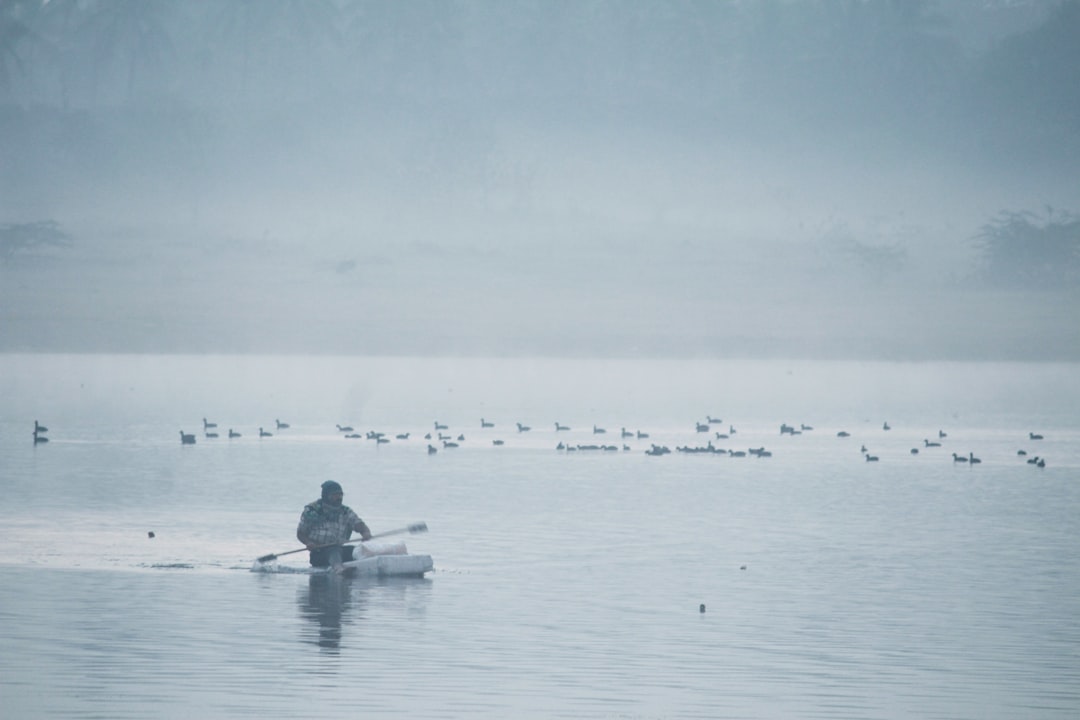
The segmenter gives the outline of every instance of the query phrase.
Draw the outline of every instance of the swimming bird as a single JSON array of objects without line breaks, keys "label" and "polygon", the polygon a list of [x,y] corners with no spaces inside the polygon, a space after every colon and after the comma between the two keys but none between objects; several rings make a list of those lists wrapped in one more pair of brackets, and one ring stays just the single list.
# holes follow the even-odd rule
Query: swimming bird
[{"label": "swimming bird", "polygon": [[465,441],[465,437],[464,434],[459,434],[458,438],[457,436],[457,441],[459,442],[463,442]]},{"label": "swimming bird", "polygon": [[446,448],[455,448],[459,447],[458,443],[446,440],[444,440],[443,443],[443,447]]},{"label": "swimming bird", "polygon": [[891,428],[887,421],[883,423],[883,430],[887,431],[891,429]]},{"label": "swimming bird", "polygon": [[336,426],[339,432],[353,432],[354,428],[351,426],[343,426],[338,424]]},{"label": "swimming bird", "polygon": [[649,434],[647,433],[642,432],[639,430],[635,432],[638,439],[642,439],[649,438]]},{"label": "swimming bird", "polygon": [[270,433],[266,431],[261,427],[259,429],[259,434],[260,438],[263,437],[272,437],[272,433]]},{"label": "swimming bird", "polygon": [[813,427],[802,423],[800,427],[802,431],[810,431],[814,429]]},{"label": "swimming bird", "polygon": [[1040,457],[1036,463],[1035,463],[1037,467],[1042,468],[1046,467],[1045,466],[1045,460],[1041,458]]},{"label": "swimming bird", "polygon": [[710,426],[706,423],[697,422],[695,425],[696,432],[701,433],[707,432],[710,430]]},{"label": "swimming bird", "polygon": [[1027,454],[1027,452],[1025,450],[1021,449],[1017,451],[1017,455],[1020,456],[1026,456]]},{"label": "swimming bird", "polygon": [[1032,440],[1040,440],[1044,439],[1043,435],[1034,433],[1033,432],[1029,432],[1029,439]]},{"label": "swimming bird", "polygon": [[621,437],[624,438],[633,437],[633,432],[632,434],[629,430],[628,432],[625,427],[621,427]]},{"label": "swimming bird", "polygon": [[954,462],[964,462],[964,463],[968,462],[968,459],[969,458],[957,455],[958,454],[954,452],[952,455]]},{"label": "swimming bird", "polygon": [[48,438],[35,432],[33,435],[33,441],[35,445],[38,444],[50,442]]},{"label": "swimming bird", "polygon": [[210,432],[204,431],[205,437],[208,438],[218,438],[219,434],[216,432]]},{"label": "swimming bird", "polygon": [[440,424],[437,420],[434,423],[434,429],[437,430],[443,430],[448,429],[448,425],[444,425]]},{"label": "swimming bird", "polygon": [[875,462],[879,461],[879,457],[874,455],[866,454],[865,458],[867,462]]},{"label": "swimming bird", "polygon": [[380,444],[386,444],[391,442],[390,439],[382,436],[381,436],[377,438],[376,439],[377,445]]},{"label": "swimming bird", "polygon": [[592,429],[593,434],[602,434],[606,433],[606,429],[598,427],[598,426],[594,424],[593,427],[593,431]]},{"label": "swimming bird", "polygon": [[39,422],[35,419],[35,425],[34,432],[35,434],[40,433],[48,433],[48,427],[39,424]]},{"label": "swimming bird", "polygon": [[1036,465],[1040,460],[1039,456],[1034,456],[1026,460],[1026,463],[1029,464]]},{"label": "swimming bird", "polygon": [[980,463],[983,461],[982,460],[974,456],[973,452],[969,452],[969,463],[973,465],[974,464]]},{"label": "swimming bird", "polygon": [[496,439],[491,442],[495,446],[501,446],[504,444],[504,440]]},{"label": "swimming bird", "polygon": [[531,431],[531,427],[523,424],[517,421],[517,429],[519,433]]},{"label": "swimming bird", "polygon": [[722,419],[713,417],[709,415],[706,416],[708,424],[722,424]]},{"label": "swimming bird", "polygon": [[919,454],[919,449],[917,448],[911,448],[910,453],[910,454],[914,455]]},{"label": "swimming bird", "polygon": [[556,432],[565,431],[569,431],[571,427],[563,425],[556,421],[555,424],[555,428]]},{"label": "swimming bird", "polygon": [[395,435],[396,439],[403,440],[408,440],[410,435],[409,431],[404,433],[402,433]]},{"label": "swimming bird", "polygon": [[203,420],[204,426],[204,430],[217,427],[217,424],[212,422],[208,422],[207,418],[204,417]]},{"label": "swimming bird", "polygon": [[431,444],[427,444],[427,452],[429,455],[436,454],[439,450]]},{"label": "swimming bird", "polygon": [[194,434],[185,434],[181,429],[180,434],[182,444],[195,444],[196,440]]},{"label": "swimming bird", "polygon": [[841,437],[843,438],[850,437],[850,433],[846,431],[840,431],[837,433],[837,437]]},{"label": "swimming bird", "polygon": [[488,422],[483,418],[481,418],[481,427],[484,428],[489,428],[494,427],[494,423]]},{"label": "swimming bird", "polygon": [[939,429],[938,435],[939,439],[943,439],[943,438],[947,437],[947,433],[943,432],[945,431]]},{"label": "swimming bird", "polygon": [[730,457],[745,457],[747,453],[744,451],[735,451],[729,449],[728,452]]},{"label": "swimming bird", "polygon": [[924,439],[924,443],[925,447],[929,448],[930,447],[941,447],[941,443],[937,442],[932,442],[927,439]]},{"label": "swimming bird", "polygon": [[283,422],[275,418],[276,429],[280,430],[283,429],[287,429],[290,427],[289,423]]},{"label": "swimming bird", "polygon": [[242,436],[241,433],[235,432],[231,427],[228,432],[228,436],[231,440],[233,438],[238,438]]}]

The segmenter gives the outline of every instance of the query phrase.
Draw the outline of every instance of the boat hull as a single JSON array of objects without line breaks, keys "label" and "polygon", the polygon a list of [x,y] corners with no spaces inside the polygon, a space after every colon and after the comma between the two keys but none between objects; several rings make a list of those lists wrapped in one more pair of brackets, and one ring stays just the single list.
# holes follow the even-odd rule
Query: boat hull
[{"label": "boat hull", "polygon": [[432,557],[428,555],[386,554],[359,558],[342,564],[349,575],[379,577],[421,577],[434,569]]}]

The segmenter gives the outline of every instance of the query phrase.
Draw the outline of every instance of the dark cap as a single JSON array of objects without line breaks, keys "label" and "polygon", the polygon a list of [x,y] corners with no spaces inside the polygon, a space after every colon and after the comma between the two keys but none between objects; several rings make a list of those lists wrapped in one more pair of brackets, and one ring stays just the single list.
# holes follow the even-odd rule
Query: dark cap
[{"label": "dark cap", "polygon": [[344,492],[340,484],[332,480],[327,480],[322,485],[322,497],[326,498],[333,493]]}]

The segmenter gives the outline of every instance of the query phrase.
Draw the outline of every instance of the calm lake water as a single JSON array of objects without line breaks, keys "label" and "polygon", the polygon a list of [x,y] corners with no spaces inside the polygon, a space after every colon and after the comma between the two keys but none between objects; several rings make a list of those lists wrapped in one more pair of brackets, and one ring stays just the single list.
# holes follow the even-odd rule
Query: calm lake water
[{"label": "calm lake water", "polygon": [[[0,355],[0,716],[14,718],[288,718],[318,716],[449,718],[1077,718],[1080,704],[1080,365],[256,357]],[[258,555],[294,549],[298,514],[328,477],[344,484],[347,502],[378,532],[424,520],[430,532],[402,537],[411,552],[432,554],[437,569],[423,579],[374,580],[303,575],[304,554],[282,557],[275,572],[251,572]],[[344,438],[337,425],[389,433],[390,444]],[[772,457],[679,451],[712,445],[738,451],[764,447]],[[439,421],[460,448],[423,439]],[[557,450],[558,445],[610,444],[617,450]],[[32,443],[34,420],[48,427],[48,444]],[[216,439],[204,436],[203,418],[218,424]],[[644,453],[655,442],[673,451],[656,457]],[[179,431],[197,434],[196,445],[180,445]],[[814,429],[781,435],[780,424]],[[982,463],[954,463],[953,452]]]}]

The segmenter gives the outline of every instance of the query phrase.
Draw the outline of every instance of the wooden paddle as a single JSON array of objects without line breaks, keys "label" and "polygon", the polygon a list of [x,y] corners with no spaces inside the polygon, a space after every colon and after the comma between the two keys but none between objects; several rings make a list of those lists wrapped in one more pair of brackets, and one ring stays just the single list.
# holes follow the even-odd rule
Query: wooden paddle
[{"label": "wooden paddle", "polygon": [[[406,527],[374,534],[368,539],[374,539],[397,534],[408,533],[413,534],[426,532],[428,528],[425,522],[412,523]],[[274,554],[270,554],[259,557],[256,561],[260,563],[268,562],[282,556],[309,550],[310,549],[305,547]],[[352,544],[366,541],[358,538],[339,543],[332,543],[318,546],[314,549]]]}]

